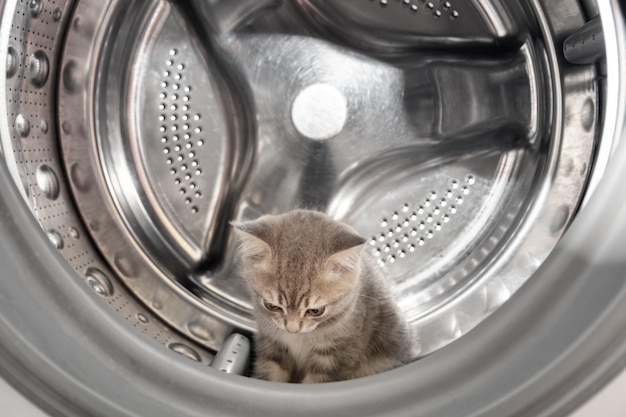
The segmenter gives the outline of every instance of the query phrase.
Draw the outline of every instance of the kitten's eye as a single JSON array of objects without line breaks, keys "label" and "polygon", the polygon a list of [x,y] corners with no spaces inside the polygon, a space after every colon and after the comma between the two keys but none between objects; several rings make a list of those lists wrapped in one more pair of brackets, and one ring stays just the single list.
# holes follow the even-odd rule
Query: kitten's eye
[{"label": "kitten's eye", "polygon": [[324,313],[325,309],[325,307],[320,307],[322,308],[312,308],[307,310],[307,315],[314,317],[318,317],[322,315]]},{"label": "kitten's eye", "polygon": [[264,306],[268,311],[273,312],[282,312],[282,308],[281,307],[271,303],[267,302],[264,301]]}]

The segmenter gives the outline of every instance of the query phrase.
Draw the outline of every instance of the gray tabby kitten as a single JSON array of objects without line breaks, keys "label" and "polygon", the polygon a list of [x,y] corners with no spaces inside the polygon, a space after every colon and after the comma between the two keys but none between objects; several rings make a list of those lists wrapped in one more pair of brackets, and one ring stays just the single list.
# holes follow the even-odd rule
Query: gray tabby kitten
[{"label": "gray tabby kitten", "polygon": [[395,368],[410,360],[410,345],[405,324],[400,318],[381,277],[362,254],[365,240],[349,227],[315,211],[297,210],[278,216],[264,216],[254,221],[236,224],[243,275],[251,290],[257,320],[256,359],[253,376],[260,379],[279,382],[304,383],[317,383],[353,379]]}]

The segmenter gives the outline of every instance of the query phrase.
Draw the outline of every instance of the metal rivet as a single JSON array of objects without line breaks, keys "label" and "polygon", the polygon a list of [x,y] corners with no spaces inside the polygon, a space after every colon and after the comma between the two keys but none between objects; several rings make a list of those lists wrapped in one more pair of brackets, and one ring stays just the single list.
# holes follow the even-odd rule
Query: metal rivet
[{"label": "metal rivet", "polygon": [[128,278],[136,278],[139,274],[139,268],[135,261],[128,256],[124,251],[119,251],[115,253],[113,262],[118,271],[123,275]]},{"label": "metal rivet", "polygon": [[92,289],[95,292],[99,295],[103,297],[107,297],[113,295],[113,287],[111,282],[107,276],[103,272],[96,268],[91,267],[87,269],[85,275],[85,279],[87,283]]},{"label": "metal rivet", "polygon": [[91,178],[79,164],[80,163],[73,163],[70,168],[70,178],[73,184],[77,190],[86,193],[91,189]]},{"label": "metal rivet", "polygon": [[72,126],[70,122],[66,121],[63,121],[61,125],[62,131],[67,134],[70,134],[72,131]]},{"label": "metal rivet", "polygon": [[51,200],[54,200],[58,198],[60,190],[59,183],[58,179],[53,169],[45,164],[41,164],[37,169],[35,173],[36,183],[39,188],[46,197]]},{"label": "metal rivet", "polygon": [[34,18],[38,16],[40,16],[39,15],[43,9],[43,1],[41,0],[30,0],[29,4],[28,4],[30,16]]},{"label": "metal rivet", "polygon": [[189,323],[188,328],[191,334],[201,340],[206,341],[214,339],[212,335],[209,331],[206,326],[201,325],[200,323],[192,322],[193,323]]},{"label": "metal rivet", "polygon": [[57,8],[53,11],[52,16],[54,21],[57,22],[61,19],[62,15],[62,10],[59,8]]},{"label": "metal rivet", "polygon": [[200,357],[197,352],[188,346],[177,342],[169,343],[168,347],[173,351],[193,361],[200,362]]},{"label": "metal rivet", "polygon": [[78,239],[80,238],[80,234],[76,228],[74,227],[69,227],[68,230],[68,235],[74,239]]},{"label": "metal rivet", "polygon": [[20,136],[24,138],[28,136],[30,132],[30,123],[24,114],[19,114],[16,116],[15,123],[15,128],[17,132]]},{"label": "metal rivet", "polygon": [[11,45],[8,50],[6,65],[6,74],[7,78],[11,78],[16,74],[18,67],[18,59],[17,52]]},{"label": "metal rivet", "polygon": [[78,65],[74,60],[70,60],[64,67],[62,75],[63,84],[65,88],[68,92],[73,93],[78,91],[79,87]]},{"label": "metal rivet", "polygon": [[38,50],[33,53],[28,61],[28,74],[30,81],[34,86],[38,88],[43,87],[48,79],[48,75],[50,72],[50,65],[48,62],[48,57],[44,51]]},{"label": "metal rivet", "polygon": [[593,101],[591,98],[587,98],[583,104],[580,114],[580,119],[583,127],[585,131],[589,131],[592,129],[595,119],[595,106]]},{"label": "metal rivet", "polygon": [[47,234],[49,240],[53,246],[57,249],[61,250],[64,246],[64,242],[62,236],[55,230],[49,230]]}]

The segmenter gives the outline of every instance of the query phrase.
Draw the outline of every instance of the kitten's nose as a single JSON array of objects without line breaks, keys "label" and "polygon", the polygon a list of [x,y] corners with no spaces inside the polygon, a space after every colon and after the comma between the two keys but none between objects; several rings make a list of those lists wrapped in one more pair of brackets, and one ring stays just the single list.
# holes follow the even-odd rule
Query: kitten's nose
[{"label": "kitten's nose", "polygon": [[295,319],[290,319],[288,318],[285,323],[285,327],[288,332],[295,333],[299,332],[301,328],[301,324],[299,320]]}]

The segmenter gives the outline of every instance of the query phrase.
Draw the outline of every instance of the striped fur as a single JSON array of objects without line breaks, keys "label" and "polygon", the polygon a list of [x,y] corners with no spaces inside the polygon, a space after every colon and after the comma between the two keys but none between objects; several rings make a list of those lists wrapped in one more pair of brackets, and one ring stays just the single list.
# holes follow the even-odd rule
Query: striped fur
[{"label": "striped fur", "polygon": [[299,383],[314,383],[344,380],[366,376],[399,366],[410,359],[410,345],[405,323],[401,320],[382,278],[363,255],[364,240],[352,229],[318,212],[305,210],[295,210],[282,215],[262,217],[254,221],[236,224],[242,273],[250,288],[257,320],[258,334],[255,342],[256,360],[252,376],[269,381]]}]

